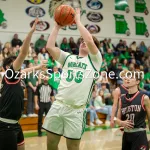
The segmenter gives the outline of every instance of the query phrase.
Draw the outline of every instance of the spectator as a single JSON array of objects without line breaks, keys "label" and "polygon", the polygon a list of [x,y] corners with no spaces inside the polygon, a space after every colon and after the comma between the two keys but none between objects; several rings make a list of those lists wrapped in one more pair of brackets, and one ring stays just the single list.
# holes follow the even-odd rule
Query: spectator
[{"label": "spectator", "polygon": [[144,55],[145,58],[148,58],[150,55],[150,47],[148,47],[148,49],[146,53]]},{"label": "spectator", "polygon": [[82,41],[82,38],[80,37],[77,42],[78,50]]},{"label": "spectator", "polygon": [[113,71],[115,74],[117,71],[117,62],[116,58],[113,58],[111,61],[110,66],[109,64],[108,70],[109,72]]},{"label": "spectator", "polygon": [[45,113],[46,116],[50,108],[52,103],[54,100],[54,95],[53,90],[51,86],[49,86],[48,81],[48,76],[45,76],[42,83],[38,85],[36,90],[35,97],[35,109],[38,110],[39,110],[38,113],[38,136],[41,137],[42,135],[42,130],[41,132],[42,124],[43,114]]},{"label": "spectator", "polygon": [[102,64],[100,69],[100,73],[102,71],[108,71],[107,63],[105,59],[104,58],[103,56],[102,60],[103,58]]},{"label": "spectator", "polygon": [[142,58],[144,57],[144,53],[141,51],[140,50],[138,47],[137,50],[135,54],[134,55],[135,59],[136,57],[136,62],[139,66],[142,62]]},{"label": "spectator", "polygon": [[104,59],[105,59],[108,66],[110,65],[111,61],[114,57],[114,56],[111,49],[108,49],[107,53],[104,55]]},{"label": "spectator", "polygon": [[122,40],[120,40],[116,47],[116,50],[118,54],[117,55],[125,51],[125,46]]},{"label": "spectator", "polygon": [[117,73],[116,71],[117,81],[117,85],[121,85],[123,82],[120,76],[120,73],[124,70],[122,68],[122,64],[120,62],[117,67]]},{"label": "spectator", "polygon": [[108,51],[109,47],[108,46],[108,42],[106,38],[105,38],[103,42],[103,46],[104,52],[105,53]]},{"label": "spectator", "polygon": [[57,90],[60,82],[61,76],[59,71],[58,70],[57,66],[54,66],[53,69],[53,73],[52,73],[50,78],[48,82],[51,87],[52,87],[54,92],[54,97],[57,93]]},{"label": "spectator", "polygon": [[123,42],[124,48],[124,52],[127,52],[128,50],[127,42],[124,40]]},{"label": "spectator", "polygon": [[73,54],[78,55],[78,47],[76,43],[74,41],[73,37],[70,37],[69,41],[69,45]]},{"label": "spectator", "polygon": [[130,47],[131,49],[131,52],[135,53],[137,49],[137,46],[135,40],[134,43],[133,41]]},{"label": "spectator", "polygon": [[104,50],[104,46],[103,41],[100,41],[100,48],[99,49],[103,57],[104,53],[105,54]]},{"label": "spectator", "polygon": [[139,48],[141,52],[145,53],[147,50],[147,46],[146,48],[145,44],[143,40],[140,44]]},{"label": "spectator", "polygon": [[107,88],[106,87],[106,83],[102,83],[101,85],[101,89],[100,92],[101,90],[104,94],[103,93],[104,97],[105,103],[107,105],[112,105],[111,94]]},{"label": "spectator", "polygon": [[[34,117],[38,115],[34,114],[34,96],[37,88],[38,82],[38,80],[36,76],[35,77],[33,73],[30,73],[30,74],[27,80],[27,93],[28,99],[27,97],[28,101],[27,106],[27,111],[28,117]],[[34,65],[32,63],[29,63],[28,68],[30,68]]]},{"label": "spectator", "polygon": [[[49,53],[48,65],[48,69],[51,69],[52,71],[53,67],[58,65],[57,64],[56,62],[50,54]],[[53,71],[50,72],[52,73]]]},{"label": "spectator", "polygon": [[122,69],[128,70],[128,67],[129,63],[128,65],[128,61],[129,60],[125,59],[123,61]]},{"label": "spectator", "polygon": [[113,52],[115,50],[115,46],[111,43],[111,39],[109,37],[108,41],[107,46],[108,44],[108,48],[110,48]]},{"label": "spectator", "polygon": [[129,70],[131,71],[135,71],[135,64],[131,63],[129,65]]},{"label": "spectator", "polygon": [[44,60],[48,60],[49,58],[49,56],[47,52],[46,51],[45,47],[43,48],[42,48],[40,53],[38,55],[38,59],[40,62]]},{"label": "spectator", "polygon": [[34,56],[33,59],[29,60],[31,61],[29,62],[33,64],[33,66],[38,66],[40,63],[40,61],[39,61],[37,56]]},{"label": "spectator", "polygon": [[2,50],[2,45],[3,45],[1,41],[0,42],[0,54]]},{"label": "spectator", "polygon": [[[3,57],[1,53],[0,55],[0,67],[2,67],[3,63]],[[0,70],[0,72],[1,72],[1,71]]]},{"label": "spectator", "polygon": [[94,120],[95,121],[97,125],[101,125],[102,123],[103,122],[99,120],[97,115],[96,110],[94,106],[94,100],[96,97],[96,91],[93,91],[92,96],[92,100],[91,98],[89,106],[87,106],[87,112],[91,113],[90,114],[90,126],[95,126],[94,124]]},{"label": "spectator", "polygon": [[22,42],[19,38],[18,40],[18,34],[15,34],[14,37],[11,42],[12,46],[12,47],[16,47],[17,45],[22,46]]},{"label": "spectator", "polygon": [[110,125],[110,118],[112,111],[112,106],[109,106],[105,104],[104,95],[103,91],[99,91],[98,96],[96,97],[94,101],[94,105],[96,110],[96,112],[101,112],[99,113],[106,114],[107,115],[105,124],[108,125]]},{"label": "spectator", "polygon": [[8,50],[9,49],[4,47],[2,51],[2,53],[3,59],[7,58],[10,54]]},{"label": "spectator", "polygon": [[149,57],[145,59],[144,64],[145,71],[147,69],[148,72],[150,72],[150,54]]},{"label": "spectator", "polygon": [[39,53],[41,49],[45,47],[47,42],[48,41],[44,40],[44,35],[41,35],[39,39],[36,41],[35,46],[35,51],[38,56],[38,52]]},{"label": "spectator", "polygon": [[65,52],[70,52],[71,54],[70,46],[67,42],[67,38],[65,37],[64,37],[60,46],[60,49],[64,51]]}]

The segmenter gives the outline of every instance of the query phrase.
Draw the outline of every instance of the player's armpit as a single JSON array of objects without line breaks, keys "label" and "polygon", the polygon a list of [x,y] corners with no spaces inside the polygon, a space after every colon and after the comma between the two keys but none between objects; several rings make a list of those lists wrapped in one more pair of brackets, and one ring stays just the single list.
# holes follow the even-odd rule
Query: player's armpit
[{"label": "player's armpit", "polygon": [[148,121],[149,127],[149,131],[150,129],[150,100],[148,96],[144,96],[144,106],[147,113]]}]

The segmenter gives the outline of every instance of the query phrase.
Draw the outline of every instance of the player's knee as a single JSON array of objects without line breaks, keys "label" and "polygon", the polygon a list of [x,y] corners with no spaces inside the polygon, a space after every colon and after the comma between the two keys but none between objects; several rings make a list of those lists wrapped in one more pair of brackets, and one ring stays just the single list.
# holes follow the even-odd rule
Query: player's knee
[{"label": "player's knee", "polygon": [[68,150],[79,150],[80,141],[76,141],[70,140],[72,141],[68,140],[67,141],[67,146]]}]

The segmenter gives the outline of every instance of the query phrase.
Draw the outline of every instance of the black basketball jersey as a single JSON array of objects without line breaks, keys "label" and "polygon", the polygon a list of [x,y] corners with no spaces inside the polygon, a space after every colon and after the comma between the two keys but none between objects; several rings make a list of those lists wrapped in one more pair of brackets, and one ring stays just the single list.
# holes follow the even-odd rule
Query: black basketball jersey
[{"label": "black basketball jersey", "polygon": [[127,94],[122,96],[121,97],[121,119],[124,120],[131,120],[134,124],[134,128],[145,128],[146,126],[145,120],[146,118],[146,112],[144,106],[144,94],[142,94],[139,90],[133,97],[129,99],[127,98]]},{"label": "black basketball jersey", "polygon": [[6,71],[6,75],[4,75],[2,82],[2,87],[0,91],[0,117],[3,118],[15,120],[19,120],[22,114],[23,108],[23,101],[24,97],[23,88],[21,87],[20,80],[20,75],[18,71],[18,73],[14,71],[13,67],[11,66],[9,71]]},{"label": "black basketball jersey", "polygon": [[127,94],[128,91],[126,87],[122,84],[121,84],[119,88],[120,88],[121,95]]}]

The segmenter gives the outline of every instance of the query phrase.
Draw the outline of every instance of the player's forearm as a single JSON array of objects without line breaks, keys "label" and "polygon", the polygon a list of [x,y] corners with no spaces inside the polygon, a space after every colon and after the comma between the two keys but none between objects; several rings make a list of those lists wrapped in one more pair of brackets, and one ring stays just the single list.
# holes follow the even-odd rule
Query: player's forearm
[{"label": "player's forearm", "polygon": [[93,41],[92,36],[89,32],[83,25],[81,22],[77,22],[77,26],[79,30],[81,35],[86,43]]},{"label": "player's forearm", "polygon": [[56,40],[59,30],[60,29],[55,26],[52,31],[49,37],[46,47],[48,49],[50,49],[56,46],[55,45]]},{"label": "player's forearm", "polygon": [[36,106],[38,103],[38,96],[34,96],[34,101]]},{"label": "player's forearm", "polygon": [[116,104],[115,106],[114,104],[112,108],[111,120],[113,120],[115,116],[117,108]]},{"label": "player's forearm", "polygon": [[24,59],[26,57],[29,51],[30,44],[33,33],[33,31],[30,31],[26,37],[23,43],[20,53],[20,55],[24,56]]}]

